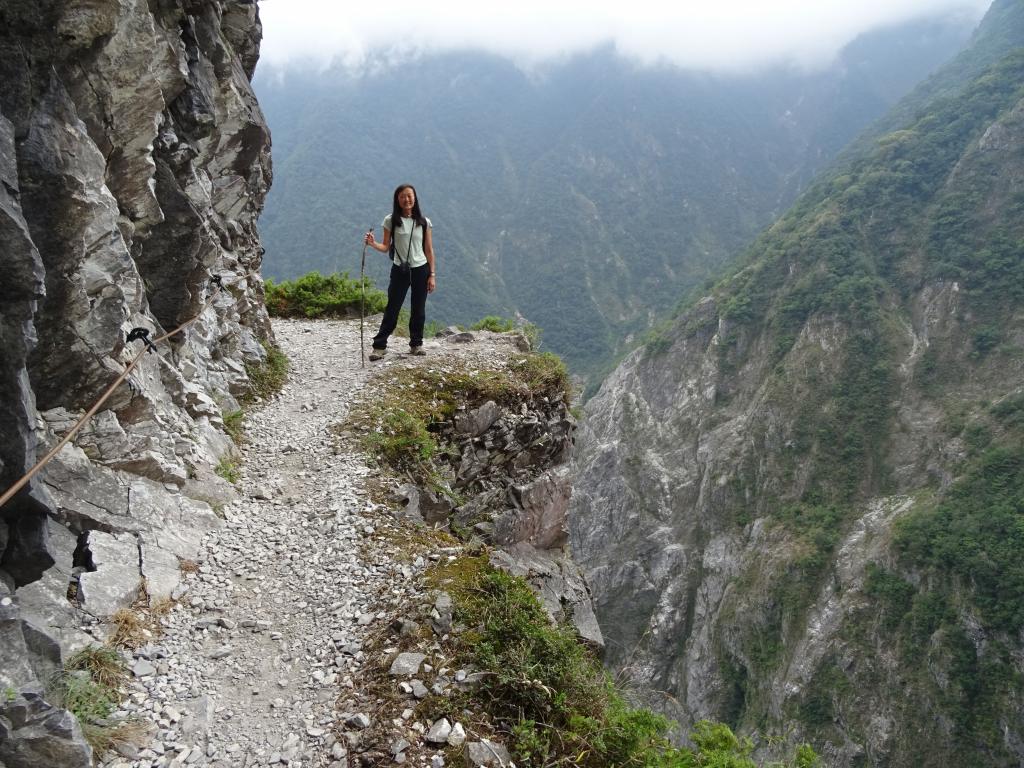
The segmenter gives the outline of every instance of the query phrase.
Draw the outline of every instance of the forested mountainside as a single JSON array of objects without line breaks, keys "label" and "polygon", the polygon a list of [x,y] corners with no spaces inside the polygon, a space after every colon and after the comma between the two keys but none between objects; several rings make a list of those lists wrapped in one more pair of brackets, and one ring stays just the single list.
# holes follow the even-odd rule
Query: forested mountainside
[{"label": "forested mountainside", "polygon": [[884,125],[859,142],[750,248],[741,267],[675,318],[655,340],[626,359],[588,405],[577,450],[578,474],[573,505],[572,548],[590,580],[612,667],[659,707],[686,723],[712,715],[745,730],[808,739],[833,766],[1019,766],[1024,758],[1024,641],[1024,234],[1024,6],[1016,0],[997,0],[967,50],[906,100]]},{"label": "forested mountainside", "polygon": [[[616,354],[754,238],[853,136],[958,49],[969,34],[968,23],[947,20],[917,23],[869,34],[851,44],[831,68],[815,74],[778,69],[755,75],[725,77],[635,66],[607,48],[526,73],[508,61],[480,53],[444,54],[356,76],[342,72],[259,71],[255,85],[274,132],[276,181],[260,223],[268,249],[264,270],[272,278],[290,278],[309,271],[358,270],[360,234],[370,225],[379,228],[395,185],[406,180],[418,185],[426,212],[434,219],[440,263],[438,290],[431,300],[431,315],[445,322],[471,322],[486,314],[521,314],[544,329],[545,343],[585,375],[605,370]],[[371,275],[384,276],[384,259],[370,258]]]}]

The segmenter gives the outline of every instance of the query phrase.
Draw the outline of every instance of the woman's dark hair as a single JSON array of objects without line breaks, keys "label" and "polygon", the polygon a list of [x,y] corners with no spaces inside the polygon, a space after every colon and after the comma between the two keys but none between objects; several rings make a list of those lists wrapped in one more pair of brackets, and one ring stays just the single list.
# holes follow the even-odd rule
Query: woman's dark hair
[{"label": "woman's dark hair", "polygon": [[392,235],[389,250],[389,255],[394,258],[395,252],[395,242],[394,231],[396,227],[400,226],[402,211],[398,198],[400,193],[407,188],[412,190],[414,194],[414,204],[411,217],[415,223],[425,230],[427,225],[425,217],[421,213],[419,205],[419,197],[414,186],[410,184],[401,184],[395,190],[393,196],[393,204],[391,221],[392,223]]}]

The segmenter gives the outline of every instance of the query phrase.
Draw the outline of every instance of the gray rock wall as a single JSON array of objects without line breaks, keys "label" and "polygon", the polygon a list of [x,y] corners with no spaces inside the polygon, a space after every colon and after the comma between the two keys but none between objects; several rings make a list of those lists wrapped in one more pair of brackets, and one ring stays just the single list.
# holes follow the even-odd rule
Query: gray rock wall
[{"label": "gray rock wall", "polygon": [[[232,446],[221,430],[223,413],[236,409],[247,382],[245,365],[263,359],[261,340],[271,340],[258,271],[262,254],[256,222],[270,183],[269,133],[249,83],[258,58],[261,29],[255,0],[3,0],[0,4],[0,260],[0,486],[9,488],[115,380],[140,347],[125,336],[135,326],[147,327],[155,337],[198,315],[197,321],[144,359],[75,441],[0,511],[0,584],[5,589],[4,630],[18,659],[0,668],[0,687],[25,692],[0,710],[0,755],[12,765],[33,764],[6,743],[17,730],[56,720],[33,696],[33,652],[16,638],[40,630],[59,636],[66,649],[103,636],[95,622],[137,598],[145,576],[151,600],[169,596],[177,587],[178,561],[194,553],[204,531],[219,523],[195,478],[216,484],[211,468]],[[86,581],[70,604],[67,585],[84,571]],[[225,287],[215,296],[211,277],[218,276]],[[71,732],[59,723],[49,730],[66,736]]]}]

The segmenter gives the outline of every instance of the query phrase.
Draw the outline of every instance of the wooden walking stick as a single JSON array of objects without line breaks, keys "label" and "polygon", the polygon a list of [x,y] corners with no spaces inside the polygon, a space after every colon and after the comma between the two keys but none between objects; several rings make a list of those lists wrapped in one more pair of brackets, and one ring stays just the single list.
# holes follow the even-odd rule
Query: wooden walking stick
[{"label": "wooden walking stick", "polygon": [[[365,259],[367,244],[364,237],[364,246],[362,252],[360,275],[361,293],[360,328],[361,369],[365,367],[364,319],[365,313]],[[373,227],[367,232],[367,236],[373,232]]]}]

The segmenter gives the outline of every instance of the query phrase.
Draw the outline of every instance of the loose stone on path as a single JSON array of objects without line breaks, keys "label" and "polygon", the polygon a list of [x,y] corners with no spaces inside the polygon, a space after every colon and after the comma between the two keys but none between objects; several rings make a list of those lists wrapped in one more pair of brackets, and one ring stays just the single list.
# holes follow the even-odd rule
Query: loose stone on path
[{"label": "loose stone on path", "polygon": [[[150,724],[146,736],[103,764],[109,768],[246,768],[277,765],[307,768],[345,768],[357,765],[352,747],[374,724],[370,707],[339,711],[341,699],[359,689],[360,673],[369,660],[362,648],[400,600],[408,598],[428,560],[418,556],[412,564],[394,561],[380,534],[394,523],[391,513],[373,502],[366,483],[380,475],[360,454],[338,442],[330,428],[342,421],[376,369],[410,364],[400,353],[365,368],[360,366],[358,321],[274,321],[274,332],[291,365],[290,381],[279,395],[246,415],[239,488],[243,497],[222,507],[225,525],[207,536],[197,572],[188,574],[173,609],[161,621],[165,634],[134,655],[129,695],[118,713]],[[452,345],[430,339],[418,364],[430,365],[457,356],[480,365],[507,355],[480,342]],[[413,676],[430,673],[423,654],[398,654],[391,672],[419,699],[428,694],[425,684]],[[435,737],[434,750],[466,740],[464,727],[449,723],[422,726],[415,742]],[[445,628],[451,623],[451,601],[442,596],[430,621]],[[443,757],[433,753],[423,765],[444,766]],[[410,745],[393,743],[404,748],[387,759],[404,760]],[[467,753],[477,754],[474,744],[467,742]]]},{"label": "loose stone on path", "polygon": [[[141,652],[131,666],[135,677],[123,713],[152,723],[152,740],[132,755],[130,765],[140,768],[163,766],[257,766],[299,764],[306,767],[342,764],[348,751],[331,732],[339,726],[335,702],[342,689],[341,680],[357,673],[366,659],[358,648],[380,612],[376,599],[395,583],[408,581],[401,567],[375,555],[376,563],[363,562],[356,548],[376,531],[378,511],[364,484],[375,472],[358,455],[336,450],[329,427],[343,419],[353,396],[364,385],[371,370],[360,368],[358,323],[274,322],[275,335],[291,364],[290,382],[277,398],[246,415],[240,488],[245,497],[224,507],[225,526],[208,536],[198,573],[188,576],[186,597],[165,617],[160,661]],[[105,764],[122,766],[128,756],[116,756]]]}]

